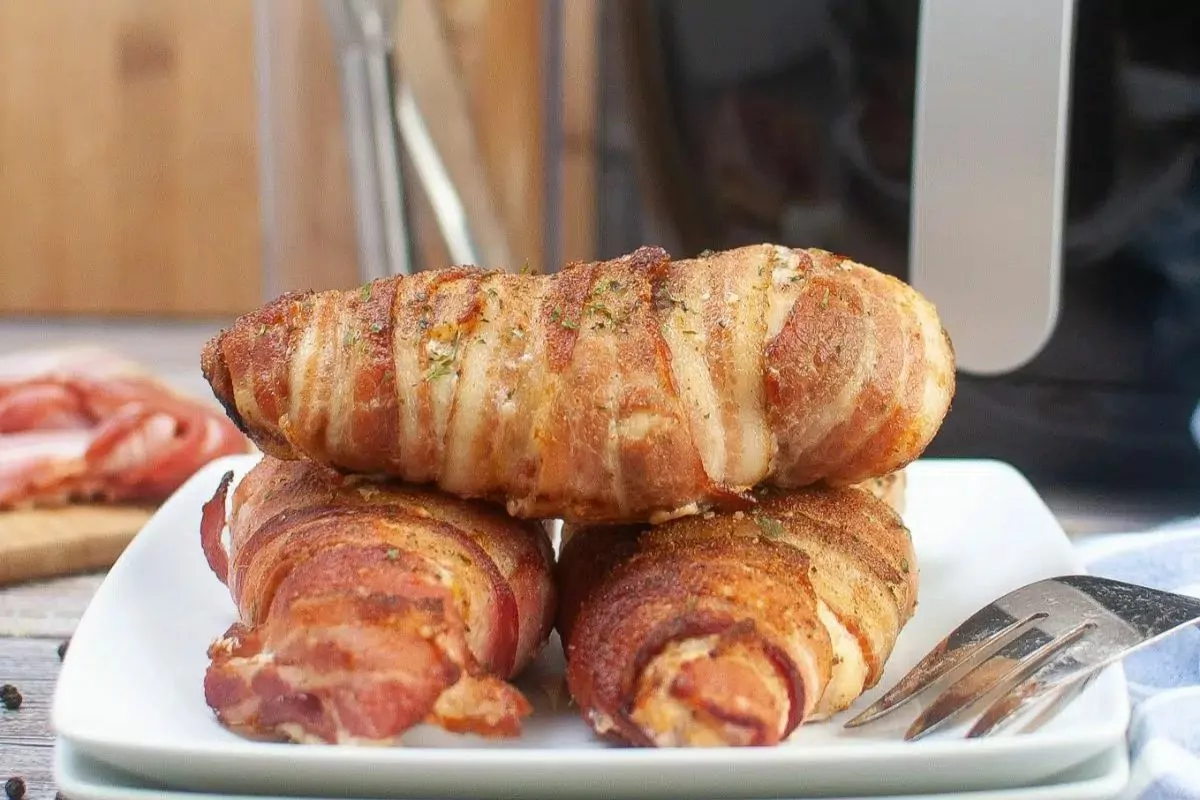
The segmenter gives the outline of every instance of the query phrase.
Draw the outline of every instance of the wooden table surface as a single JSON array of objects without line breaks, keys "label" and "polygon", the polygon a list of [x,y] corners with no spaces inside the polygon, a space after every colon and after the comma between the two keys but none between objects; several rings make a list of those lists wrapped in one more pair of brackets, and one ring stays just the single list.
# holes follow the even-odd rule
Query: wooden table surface
[{"label": "wooden table surface", "polygon": [[20,777],[26,781],[26,799],[37,800],[53,798],[57,792],[52,775],[53,737],[50,721],[50,706],[60,665],[59,646],[66,641],[103,576],[86,575],[23,585],[0,591],[0,684],[13,684],[22,693],[23,701],[18,710],[0,709],[0,784],[12,777]]}]

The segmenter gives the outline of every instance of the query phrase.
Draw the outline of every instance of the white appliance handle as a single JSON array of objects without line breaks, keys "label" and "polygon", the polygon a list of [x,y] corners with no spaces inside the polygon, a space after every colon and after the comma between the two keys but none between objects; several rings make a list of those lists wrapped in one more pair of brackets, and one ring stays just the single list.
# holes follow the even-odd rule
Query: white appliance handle
[{"label": "white appliance handle", "polygon": [[1069,92],[1075,0],[922,0],[919,31],[915,113],[910,258],[910,281],[936,304],[953,341],[960,370],[991,376],[1011,371],[1030,361],[1047,342],[1056,325],[1059,309]]}]

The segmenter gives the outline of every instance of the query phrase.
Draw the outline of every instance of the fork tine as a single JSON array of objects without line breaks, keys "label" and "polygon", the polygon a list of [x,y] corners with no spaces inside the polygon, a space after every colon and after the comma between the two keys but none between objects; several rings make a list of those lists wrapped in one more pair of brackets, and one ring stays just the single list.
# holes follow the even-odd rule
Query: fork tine
[{"label": "fork tine", "polygon": [[1102,670],[1096,670],[1078,679],[1067,683],[1051,693],[1051,699],[1021,728],[1021,733],[1031,733],[1041,728],[1092,684]]},{"label": "fork tine", "polygon": [[1100,670],[1086,668],[1079,671],[1078,677],[1060,681],[1046,681],[1037,673],[992,702],[967,733],[967,738],[982,738],[1008,729],[1020,718],[1021,714],[1039,700],[1051,694],[1055,695],[1029,724],[1023,729],[1028,732],[1039,727],[1055,715],[1058,711],[1082,692]]},{"label": "fork tine", "polygon": [[[845,724],[847,728],[858,727],[885,716],[935,685],[948,686],[913,722],[904,739],[919,739],[961,718],[991,697],[991,703],[967,735],[978,738],[1006,728],[1036,701],[1049,696],[1025,731],[1037,729],[1072,700],[1102,668],[1188,625],[1200,623],[1200,599],[1094,576],[1069,574],[1030,583],[1012,591],[976,612],[947,636],[885,695]],[[1070,646],[1094,628],[1097,632],[1081,649]],[[1062,633],[1062,625],[1076,620],[1075,627]]]},{"label": "fork tine", "polygon": [[1074,626],[1041,645],[1017,661],[1001,656],[991,658],[973,669],[942,693],[914,721],[904,736],[905,741],[914,741],[943,728],[960,718],[981,699],[995,691],[1007,692],[1030,676],[1055,655],[1095,628],[1095,622],[1087,621]]},{"label": "fork tine", "polygon": [[[983,713],[967,734],[968,738],[984,737],[1008,728],[1031,705],[1049,692],[1058,691],[1059,695],[1039,711],[1038,719],[1026,726],[1025,730],[1038,727],[1055,714],[1104,668],[1132,653],[1146,647],[1180,629],[1200,620],[1200,605],[1190,598],[1135,586],[1143,603],[1155,603],[1157,613],[1152,621],[1141,615],[1140,641],[1132,642],[1122,637],[1096,638],[1100,641],[1089,645],[1086,655],[1056,659],[1038,670],[1025,681],[994,701]],[[1129,625],[1129,619],[1113,615],[1113,619]]]},{"label": "fork tine", "polygon": [[974,615],[944,639],[899,681],[895,686],[864,711],[844,723],[845,728],[858,727],[878,719],[906,704],[942,678],[955,672],[961,673],[974,668],[1049,615],[1039,612],[1014,621],[1004,627],[985,626],[975,633],[976,640],[963,647],[953,648],[950,644],[961,631],[978,622],[979,614]]}]

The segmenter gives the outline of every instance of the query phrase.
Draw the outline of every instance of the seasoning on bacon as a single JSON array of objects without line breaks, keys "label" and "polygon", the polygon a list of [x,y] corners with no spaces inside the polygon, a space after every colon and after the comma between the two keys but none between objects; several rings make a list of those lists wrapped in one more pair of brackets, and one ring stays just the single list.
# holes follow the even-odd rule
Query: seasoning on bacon
[{"label": "seasoning on bacon", "polygon": [[713,508],[749,508],[758,484],[794,488],[818,483],[851,484],[896,471],[919,456],[936,434],[956,386],[953,351],[934,307],[909,285],[839,255],[763,244],[680,261],[650,246],[615,260],[572,264],[554,275],[521,275],[457,267],[375,280],[367,293],[357,290],[286,295],[243,317],[205,346],[202,371],[230,415],[264,451],[284,459],[308,458],[346,471],[388,474],[407,481],[433,483],[448,493],[505,502],[513,515],[587,523],[656,522]]},{"label": "seasoning on bacon", "polygon": [[784,741],[800,724],[837,714],[878,681],[898,635],[916,607],[917,579],[912,543],[897,513],[868,490],[848,487],[761,492],[757,511],[694,516],[657,526],[567,527],[558,567],[561,596],[557,626],[566,644],[568,688],[587,721],[602,735],[639,746],[768,746]]}]

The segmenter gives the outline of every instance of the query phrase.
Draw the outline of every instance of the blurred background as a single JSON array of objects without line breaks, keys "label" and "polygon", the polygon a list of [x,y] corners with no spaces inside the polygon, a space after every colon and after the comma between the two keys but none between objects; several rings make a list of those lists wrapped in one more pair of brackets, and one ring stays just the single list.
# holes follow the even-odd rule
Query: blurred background
[{"label": "blurred background", "polygon": [[[16,0],[0,4],[0,158],[0,264],[0,309],[15,314],[144,314],[176,317],[227,316],[251,309],[286,285],[318,288],[357,284],[360,275],[349,156],[359,133],[347,124],[342,94],[343,72],[331,5],[317,1],[167,0]],[[448,168],[458,180],[472,218],[497,229],[482,232],[485,242],[541,266],[545,158],[543,3],[533,0],[420,2],[406,2],[387,37],[399,36],[406,72]],[[592,200],[593,168],[581,162],[593,153],[596,2],[573,3],[556,36],[571,37],[573,87],[569,163],[576,203]],[[572,250],[580,257],[594,251],[594,223],[568,233]],[[411,197],[415,231],[424,232],[427,200]],[[569,219],[591,221],[594,215],[578,206]],[[431,249],[420,253],[437,262],[447,257]],[[432,248],[438,236],[418,237]]]},{"label": "blurred background", "polygon": [[[223,0],[6,0],[0,13],[0,338],[12,349],[100,332],[195,384],[195,347],[217,324],[287,289],[351,286],[378,275],[464,262],[547,271],[572,260],[613,257],[643,244],[660,244],[679,256],[761,240],[838,250],[905,279],[916,273],[913,232],[932,172],[914,165],[916,120],[953,135],[955,117],[922,116],[919,100],[948,77],[921,73],[935,24],[952,0]],[[1018,366],[998,372],[963,369],[957,403],[930,455],[1002,458],[1017,465],[1065,507],[1109,508],[1115,527],[1138,524],[1131,517],[1200,510],[1200,453],[1190,429],[1200,382],[1200,5],[1189,0],[1021,1],[998,7],[1005,26],[969,31],[980,50],[960,103],[1034,137],[1062,135],[1056,162],[1007,161],[968,139],[939,174],[963,181],[993,209],[962,234],[960,268],[984,283],[1029,271],[988,261],[992,243],[1023,236],[1022,207],[1051,231],[1031,268],[1054,283],[1052,334]],[[1033,68],[1056,116],[1027,116],[1026,93],[1004,69]],[[968,321],[981,294],[938,304]]]}]

